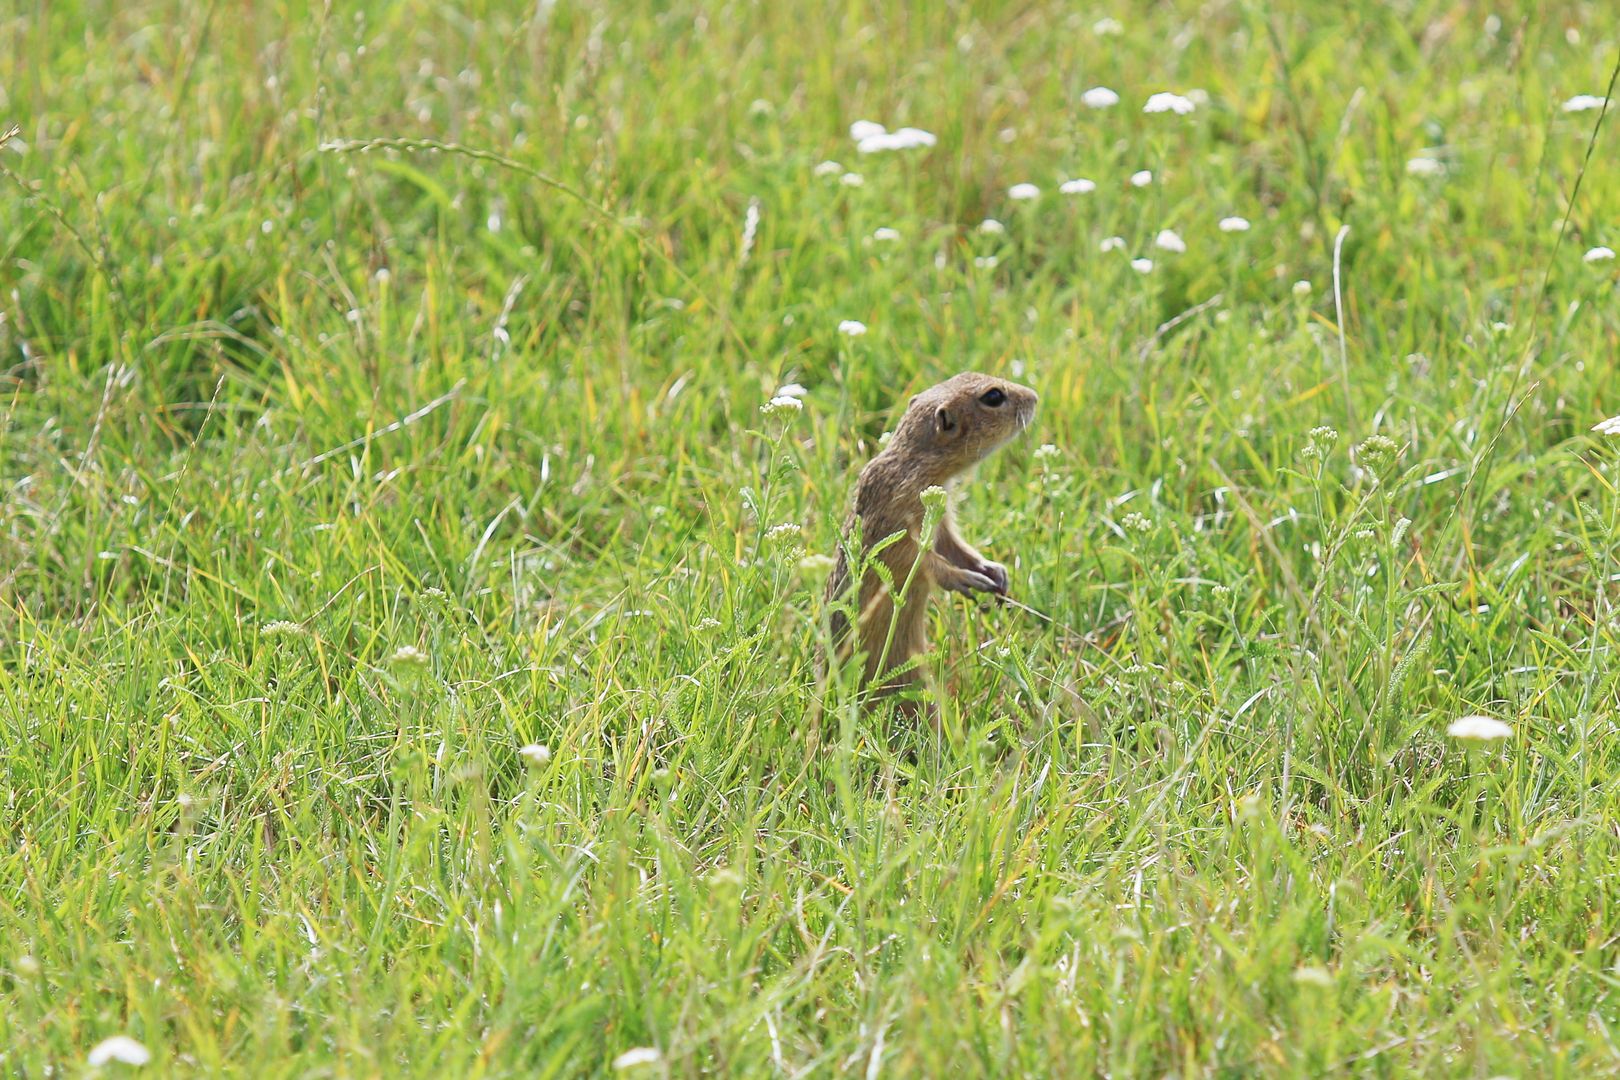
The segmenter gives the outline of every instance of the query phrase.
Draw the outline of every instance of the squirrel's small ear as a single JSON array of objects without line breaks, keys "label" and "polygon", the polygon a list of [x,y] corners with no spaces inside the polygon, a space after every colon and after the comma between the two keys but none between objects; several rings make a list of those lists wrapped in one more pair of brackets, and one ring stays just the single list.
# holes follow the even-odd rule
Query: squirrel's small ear
[{"label": "squirrel's small ear", "polygon": [[957,425],[954,415],[948,407],[941,406],[936,412],[936,427],[939,432],[948,433],[954,430]]}]

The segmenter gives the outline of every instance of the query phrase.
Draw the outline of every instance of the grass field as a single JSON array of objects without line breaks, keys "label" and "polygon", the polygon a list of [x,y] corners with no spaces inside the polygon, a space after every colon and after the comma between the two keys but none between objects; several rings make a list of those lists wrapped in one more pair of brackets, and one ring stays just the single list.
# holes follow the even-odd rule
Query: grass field
[{"label": "grass field", "polygon": [[[1620,19],[1599,0],[859,4],[19,0],[1,14],[0,239],[0,1070],[21,1077],[82,1075],[105,1038],[136,1039],[159,1075],[323,1076],[834,1075],[1620,1075],[1620,740],[1616,740],[1620,445],[1589,429],[1620,408],[1620,261],[1620,137],[1601,109],[1620,56]],[[1042,394],[1035,429],[987,463],[964,492],[964,533],[1010,567],[1017,608],[937,601],[928,669],[943,713],[940,733],[859,714],[847,690],[816,686],[820,559],[834,551],[852,480],[909,394],[966,367],[1013,375]],[[937,144],[861,154],[848,131],[857,119],[933,132]],[[1478,713],[1512,726],[1496,743],[1448,738],[1448,724]],[[806,387],[800,412],[760,411],[787,383]]]}]

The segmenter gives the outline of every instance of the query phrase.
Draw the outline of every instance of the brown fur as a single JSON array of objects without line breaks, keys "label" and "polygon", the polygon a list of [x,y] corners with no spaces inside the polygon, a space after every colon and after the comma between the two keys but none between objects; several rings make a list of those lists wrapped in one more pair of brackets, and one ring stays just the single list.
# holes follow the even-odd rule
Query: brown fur
[{"label": "brown fur", "polygon": [[[897,671],[926,649],[926,616],[930,594],[935,587],[966,593],[979,591],[1005,596],[1009,582],[1005,567],[986,559],[959,537],[948,502],[927,550],[921,550],[925,513],[921,495],[930,486],[950,487],[954,481],[1030,424],[1038,399],[1034,391],[1004,379],[966,371],[913,397],[887,447],[861,470],[846,533],[850,534],[859,520],[863,554],[894,533],[904,534],[876,555],[893,577],[893,594],[876,571],[869,568],[860,584],[858,630],[853,641],[844,612],[834,611],[831,630],[839,658],[847,658],[857,645],[865,655],[863,685],[884,694],[907,688],[918,680],[915,668]],[[836,601],[850,586],[851,573],[843,550],[828,583],[827,599]],[[994,407],[981,399],[996,389],[1005,399]],[[904,601],[897,615],[893,603],[903,591]]]}]

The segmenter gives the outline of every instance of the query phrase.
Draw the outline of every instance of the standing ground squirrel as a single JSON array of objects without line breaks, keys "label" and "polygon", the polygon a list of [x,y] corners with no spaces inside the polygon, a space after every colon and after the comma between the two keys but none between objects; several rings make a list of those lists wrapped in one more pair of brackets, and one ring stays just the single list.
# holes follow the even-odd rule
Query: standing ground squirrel
[{"label": "standing ground squirrel", "polygon": [[[925,521],[924,490],[937,486],[945,487],[1027,427],[1032,420],[1038,399],[1034,391],[1006,380],[967,371],[914,396],[887,446],[861,470],[845,535],[849,535],[859,519],[863,554],[894,534],[904,534],[876,554],[892,576],[894,594],[875,570],[868,568],[859,587],[858,646],[865,655],[864,687],[872,686],[880,671],[888,677],[878,692],[889,693],[911,686],[918,678],[911,659],[925,650],[926,611],[934,586],[953,591],[1007,594],[1009,576],[1004,566],[987,560],[958,536],[948,500],[926,551],[921,548]],[[854,650],[845,612],[835,609],[831,619],[832,640],[841,660]],[[829,602],[838,600],[850,585],[851,572],[843,549],[826,588]],[[894,602],[903,591],[903,602],[896,616]]]}]

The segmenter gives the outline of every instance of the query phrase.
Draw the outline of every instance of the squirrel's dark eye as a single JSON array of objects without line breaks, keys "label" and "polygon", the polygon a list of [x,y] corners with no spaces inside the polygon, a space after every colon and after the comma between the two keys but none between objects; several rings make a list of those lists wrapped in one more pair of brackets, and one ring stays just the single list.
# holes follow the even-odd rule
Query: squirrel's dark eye
[{"label": "squirrel's dark eye", "polygon": [[979,400],[984,404],[990,407],[998,407],[1004,403],[1006,399],[1005,393],[999,388],[993,388],[980,396]]}]

